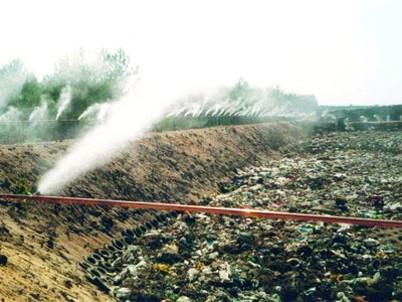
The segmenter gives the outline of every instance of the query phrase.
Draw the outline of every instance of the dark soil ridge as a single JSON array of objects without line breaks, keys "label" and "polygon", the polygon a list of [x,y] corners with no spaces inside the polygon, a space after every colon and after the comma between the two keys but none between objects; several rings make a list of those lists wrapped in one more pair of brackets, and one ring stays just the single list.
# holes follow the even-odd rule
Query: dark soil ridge
[{"label": "dark soil ridge", "polygon": [[[90,173],[74,182],[63,191],[60,195],[90,197],[147,200],[162,200],[186,203],[195,203],[204,195],[218,191],[218,182],[233,175],[236,168],[252,165],[257,165],[267,159],[280,156],[280,149],[290,143],[294,143],[304,136],[304,131],[290,124],[281,123],[223,127],[150,134],[128,148],[107,165]],[[85,280],[83,271],[78,268],[78,264],[87,255],[115,239],[121,237],[121,231],[132,228],[138,218],[134,211],[96,207],[64,207],[53,205],[41,205],[29,203],[21,204],[2,202],[0,206],[0,254],[8,258],[7,266],[0,266],[0,297],[13,302],[17,297],[22,301],[34,298],[39,300],[94,301],[109,301],[107,297],[97,291]],[[27,193],[34,191],[34,187],[40,176],[60,158],[71,142],[62,142],[30,145],[0,145],[0,192]]]}]

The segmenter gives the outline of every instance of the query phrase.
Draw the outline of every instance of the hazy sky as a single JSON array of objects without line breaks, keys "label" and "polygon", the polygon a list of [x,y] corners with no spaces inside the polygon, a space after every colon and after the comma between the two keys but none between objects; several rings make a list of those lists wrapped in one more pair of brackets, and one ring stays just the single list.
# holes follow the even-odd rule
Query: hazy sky
[{"label": "hazy sky", "polygon": [[52,70],[54,62],[60,57],[83,48],[89,49],[121,47],[127,50],[140,67],[143,81],[156,89],[165,89],[169,86],[179,90],[189,90],[231,83],[240,78],[261,85],[278,85],[287,91],[315,94],[321,104],[379,104],[402,103],[402,1],[397,0],[327,1],[322,0],[312,1],[221,1],[88,1],[18,1],[0,1],[0,65],[14,58],[20,58],[38,74],[44,74]]}]

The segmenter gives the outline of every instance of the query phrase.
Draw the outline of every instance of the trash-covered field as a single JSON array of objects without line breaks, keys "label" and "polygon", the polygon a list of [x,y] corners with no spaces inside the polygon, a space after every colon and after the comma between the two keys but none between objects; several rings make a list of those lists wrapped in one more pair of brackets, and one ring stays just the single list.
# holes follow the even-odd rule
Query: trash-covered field
[{"label": "trash-covered field", "polygon": [[[111,282],[112,294],[120,301],[309,301],[402,301],[402,230],[396,229],[385,230],[345,225],[328,225],[321,223],[300,223],[198,214],[194,215],[179,215],[173,223],[152,229],[126,248],[121,257],[110,264],[107,279]],[[238,172],[232,181],[221,184],[221,194],[204,198],[203,203],[212,206],[263,208],[272,210],[393,219],[402,219],[402,132],[344,132],[313,137],[287,150],[284,158],[267,162],[264,166],[248,168]]]},{"label": "trash-covered field", "polygon": [[[127,147],[124,152],[109,163],[81,177],[66,187],[59,195],[132,200],[166,200],[191,203],[218,190],[218,182],[233,177],[235,168],[262,163],[268,159],[280,157],[279,148],[291,144],[305,135],[303,129],[286,123],[232,126],[159,133],[152,133]],[[147,223],[153,219],[151,213],[117,208],[85,206],[63,206],[46,204],[39,202],[10,202],[0,198],[0,300],[13,301],[37,300],[44,301],[112,301],[87,280],[86,271],[81,270],[78,264],[97,249],[111,245],[113,241],[121,239],[121,232]],[[15,145],[0,145],[0,193],[32,194],[36,189],[39,178],[72,145],[72,141]],[[113,260],[118,257],[113,253]]]}]

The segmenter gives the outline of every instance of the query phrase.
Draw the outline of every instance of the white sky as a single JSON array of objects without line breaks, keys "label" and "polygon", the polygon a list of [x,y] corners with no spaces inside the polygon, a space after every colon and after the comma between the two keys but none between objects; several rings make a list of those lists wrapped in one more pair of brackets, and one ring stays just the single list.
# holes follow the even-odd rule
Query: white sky
[{"label": "white sky", "polygon": [[263,85],[278,85],[287,91],[315,94],[321,104],[381,104],[402,103],[402,1],[395,0],[329,1],[285,1],[217,1],[90,1],[42,1],[0,1],[0,65],[14,58],[20,58],[36,73],[42,75],[51,71],[57,58],[77,51],[81,48],[90,49],[123,47],[140,66],[143,81],[159,90],[169,88],[181,90],[189,90],[232,83],[241,77],[252,83]]}]

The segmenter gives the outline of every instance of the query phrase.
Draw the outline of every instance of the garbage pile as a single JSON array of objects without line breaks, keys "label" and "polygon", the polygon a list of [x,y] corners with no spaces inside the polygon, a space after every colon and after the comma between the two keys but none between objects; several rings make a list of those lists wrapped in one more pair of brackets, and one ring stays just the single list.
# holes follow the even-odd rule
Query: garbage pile
[{"label": "garbage pile", "polygon": [[[119,301],[176,301],[180,302],[199,301],[340,301],[402,301],[402,230],[396,229],[383,230],[356,226],[276,221],[226,216],[213,216],[202,214],[180,214],[173,222],[148,231],[124,249],[120,269],[110,277],[112,295]],[[393,219],[402,219],[402,132],[361,132],[357,133],[335,133],[314,137],[285,151],[285,158],[268,162],[263,167],[252,167],[239,171],[232,181],[220,185],[222,193],[205,198],[201,203],[213,206],[252,208],[297,212]]]}]

